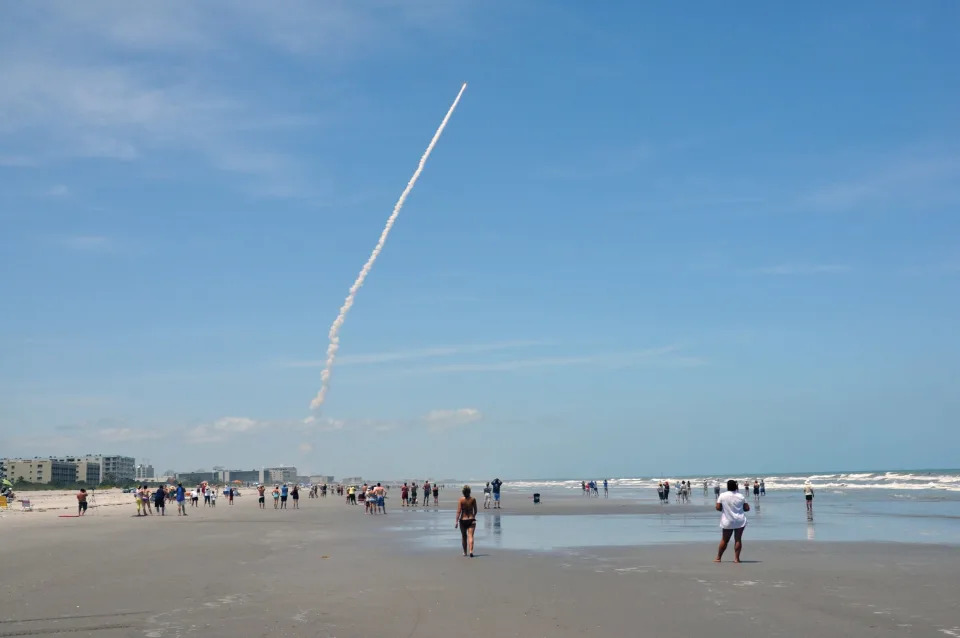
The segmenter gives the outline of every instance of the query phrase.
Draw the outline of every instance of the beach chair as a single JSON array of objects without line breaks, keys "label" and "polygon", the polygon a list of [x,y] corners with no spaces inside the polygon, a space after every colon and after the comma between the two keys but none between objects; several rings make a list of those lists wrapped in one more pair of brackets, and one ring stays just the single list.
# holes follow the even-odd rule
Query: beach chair
[{"label": "beach chair", "polygon": [[23,499],[19,501],[21,505],[21,511],[33,511],[31,503],[29,499]]}]

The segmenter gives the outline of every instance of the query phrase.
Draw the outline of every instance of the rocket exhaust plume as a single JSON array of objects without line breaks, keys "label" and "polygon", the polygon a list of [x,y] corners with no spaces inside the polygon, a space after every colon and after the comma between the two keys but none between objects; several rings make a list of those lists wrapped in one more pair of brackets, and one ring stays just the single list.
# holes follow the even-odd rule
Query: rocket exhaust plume
[{"label": "rocket exhaust plume", "polygon": [[339,334],[348,313],[354,303],[356,295],[367,277],[384,246],[390,232],[407,198],[417,181],[432,151],[459,102],[468,84],[464,83],[431,140],[420,160],[418,166],[397,201],[384,227],[377,243],[350,289],[337,317],[332,324],[329,333],[329,342],[325,366],[321,374],[321,388],[311,403],[311,409],[319,409],[324,402],[328,391],[331,372],[339,346]]}]

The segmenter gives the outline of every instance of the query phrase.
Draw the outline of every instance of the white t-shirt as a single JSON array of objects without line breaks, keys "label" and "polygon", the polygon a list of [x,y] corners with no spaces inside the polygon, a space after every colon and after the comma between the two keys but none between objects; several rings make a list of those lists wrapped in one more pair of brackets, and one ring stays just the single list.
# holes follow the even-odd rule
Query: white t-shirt
[{"label": "white t-shirt", "polygon": [[738,529],[744,527],[747,523],[746,515],[744,511],[744,507],[745,497],[738,492],[727,491],[718,496],[717,503],[722,505],[721,516],[721,527],[724,529]]}]

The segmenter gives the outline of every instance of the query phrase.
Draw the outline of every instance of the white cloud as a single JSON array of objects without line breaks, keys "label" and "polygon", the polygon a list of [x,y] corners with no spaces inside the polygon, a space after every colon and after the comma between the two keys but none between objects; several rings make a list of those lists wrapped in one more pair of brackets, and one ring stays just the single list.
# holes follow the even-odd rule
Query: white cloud
[{"label": "white cloud", "polygon": [[0,27],[0,139],[14,154],[0,158],[0,165],[28,166],[72,158],[95,158],[130,161],[166,152],[178,158],[196,157],[214,170],[246,174],[250,179],[240,181],[241,188],[258,196],[317,199],[329,195],[326,180],[298,159],[300,149],[283,152],[283,141],[270,132],[303,130],[318,123],[317,113],[331,106],[311,93],[309,117],[285,110],[285,105],[302,103],[287,85],[282,93],[261,89],[271,83],[271,74],[260,74],[261,91],[251,92],[249,82],[236,80],[265,49],[289,65],[309,65],[311,76],[337,71],[347,59],[384,54],[409,31],[441,31],[455,24],[470,4],[456,1],[429,8],[392,0],[370,3],[316,3],[305,0],[290,0],[281,8],[249,0],[190,3],[148,3],[136,5],[110,0],[92,0],[82,3],[15,3],[5,8]]},{"label": "white cloud", "polygon": [[95,434],[97,438],[105,442],[120,442],[137,441],[156,440],[165,436],[162,432],[145,429],[136,429],[128,427],[120,427],[116,428],[106,428],[98,430]]},{"label": "white cloud", "polygon": [[[505,350],[532,347],[546,344],[541,341],[508,341],[485,344],[469,344],[463,345],[430,347],[414,350],[381,352],[377,353],[366,353],[342,356],[337,361],[337,367],[355,365],[367,365],[391,363],[405,361],[453,356],[464,354],[475,354]],[[302,368],[323,367],[326,362],[322,360],[306,360],[302,361],[288,361],[280,364],[285,367]]]},{"label": "white cloud", "polygon": [[893,207],[908,210],[921,210],[940,205],[960,202],[960,155],[940,155],[923,157],[911,156],[898,159],[854,177],[820,187],[801,198],[799,206],[806,209],[830,213]]},{"label": "white cloud", "polygon": [[534,368],[565,367],[583,365],[629,365],[649,360],[659,361],[666,355],[679,350],[675,345],[658,348],[638,351],[618,353],[599,353],[571,356],[557,356],[519,359],[491,362],[469,362],[411,368],[406,372],[417,373],[497,372],[503,372]]},{"label": "white cloud", "polygon": [[59,240],[62,245],[70,249],[83,252],[104,252],[112,250],[114,246],[114,242],[109,237],[98,235],[75,235],[77,236],[64,237]]},{"label": "white cloud", "polygon": [[199,425],[189,432],[189,440],[195,442],[215,442],[229,439],[238,434],[247,434],[267,427],[269,423],[244,417],[223,417],[211,423]]},{"label": "white cloud", "polygon": [[20,168],[33,167],[37,165],[36,160],[23,156],[18,156],[0,155],[0,167],[15,167]]},{"label": "white cloud", "polygon": [[783,264],[761,267],[749,271],[756,274],[781,276],[831,274],[849,273],[852,269],[849,265],[839,264],[793,264]]},{"label": "white cloud", "polygon": [[312,444],[307,442],[303,442],[298,446],[299,452],[306,454],[312,452],[314,448]]},{"label": "white cloud", "polygon": [[46,197],[60,198],[68,196],[70,192],[69,188],[65,185],[61,184],[58,184],[53,186],[45,192]]},{"label": "white cloud", "polygon": [[460,427],[476,422],[482,419],[482,414],[477,408],[461,408],[450,410],[433,410],[426,415],[423,420],[429,430],[436,432],[443,431]]}]

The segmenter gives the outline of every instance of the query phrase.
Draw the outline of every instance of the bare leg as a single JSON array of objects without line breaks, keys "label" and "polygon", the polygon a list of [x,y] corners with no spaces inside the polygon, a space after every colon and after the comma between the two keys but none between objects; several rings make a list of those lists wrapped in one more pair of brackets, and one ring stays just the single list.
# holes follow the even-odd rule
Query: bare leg
[{"label": "bare leg", "polygon": [[460,529],[462,537],[462,545],[463,555],[467,557],[468,549],[468,530],[464,527],[462,523],[460,525]]},{"label": "bare leg", "polygon": [[742,548],[742,537],[745,527],[741,527],[741,528],[734,530],[735,546],[734,545],[735,557],[735,563],[740,563],[740,556]]},{"label": "bare leg", "polygon": [[468,544],[469,556],[473,558],[474,546],[474,540],[475,526],[471,525],[467,530],[468,540]]},{"label": "bare leg", "polygon": [[722,556],[726,549],[734,530],[722,529],[722,539],[720,543],[718,548],[718,552],[714,562],[721,562]]}]

